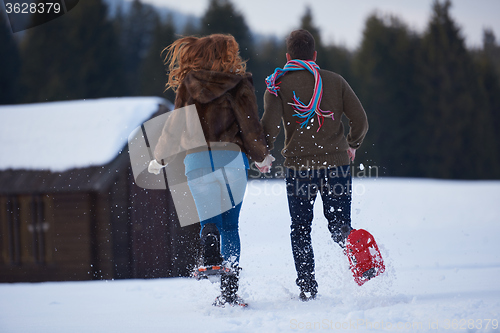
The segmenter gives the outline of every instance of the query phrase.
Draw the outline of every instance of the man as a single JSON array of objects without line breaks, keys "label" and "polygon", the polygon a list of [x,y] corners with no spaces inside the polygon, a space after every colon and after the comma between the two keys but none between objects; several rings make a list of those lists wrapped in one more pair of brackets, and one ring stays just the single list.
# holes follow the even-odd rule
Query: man
[{"label": "man", "polygon": [[[264,96],[264,114],[261,120],[269,147],[272,149],[282,123],[285,133],[284,148],[281,153],[285,158],[287,194],[291,219],[291,241],[297,276],[296,282],[300,289],[300,300],[315,299],[318,285],[315,278],[314,265],[314,257],[310,234],[313,217],[313,206],[318,192],[322,197],[324,213],[332,239],[343,247],[348,236],[352,229],[350,216],[351,204],[351,184],[350,161],[354,160],[356,151],[362,143],[368,129],[368,124],[366,114],[359,100],[347,82],[338,74],[319,68],[315,62],[317,54],[313,37],[307,30],[294,30],[286,40],[287,50],[286,57],[287,63],[283,69],[278,69],[266,79],[267,89]],[[350,120],[350,131],[346,138],[341,120],[343,114]],[[258,164],[259,168],[270,168],[270,163],[263,162]]]}]

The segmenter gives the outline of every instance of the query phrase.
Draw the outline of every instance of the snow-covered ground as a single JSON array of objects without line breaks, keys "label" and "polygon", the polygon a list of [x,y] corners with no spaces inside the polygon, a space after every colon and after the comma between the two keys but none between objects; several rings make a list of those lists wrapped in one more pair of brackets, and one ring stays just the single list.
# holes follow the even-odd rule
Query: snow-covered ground
[{"label": "snow-covered ground", "polygon": [[500,306],[500,210],[499,204],[500,182],[452,181],[367,178],[355,180],[352,212],[354,228],[366,228],[376,237],[387,265],[386,273],[360,287],[355,284],[341,250],[329,238],[319,199],[316,205],[313,236],[320,299],[305,303],[293,299],[298,293],[289,239],[289,220],[283,180],[254,180],[249,183],[241,214],[242,263],[243,269],[239,294],[250,303],[249,308],[215,308],[210,305],[218,293],[217,284],[188,278],[27,284],[0,284],[0,333],[59,332],[269,332],[335,331],[464,332],[499,332]]}]

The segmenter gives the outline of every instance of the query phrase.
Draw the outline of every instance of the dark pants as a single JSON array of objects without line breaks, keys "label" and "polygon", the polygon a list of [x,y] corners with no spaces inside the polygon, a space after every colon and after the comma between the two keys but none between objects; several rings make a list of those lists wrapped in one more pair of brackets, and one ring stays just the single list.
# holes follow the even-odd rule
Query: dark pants
[{"label": "dark pants", "polygon": [[315,272],[314,255],[311,240],[311,231],[313,216],[313,206],[318,193],[320,194],[323,202],[323,213],[328,222],[328,228],[334,241],[343,247],[346,239],[352,229],[350,216],[351,206],[352,179],[349,165],[340,167],[328,168],[317,170],[308,170],[298,171],[291,169],[287,169],[286,183],[291,223],[291,242],[297,275],[296,284],[305,292],[317,292],[317,283],[315,279]]}]

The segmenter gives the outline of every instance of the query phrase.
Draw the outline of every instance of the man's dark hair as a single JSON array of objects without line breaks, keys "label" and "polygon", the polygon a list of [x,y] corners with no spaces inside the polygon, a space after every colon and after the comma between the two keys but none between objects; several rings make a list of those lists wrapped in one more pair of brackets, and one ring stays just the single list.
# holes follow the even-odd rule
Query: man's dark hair
[{"label": "man's dark hair", "polygon": [[315,42],[314,38],[309,31],[302,29],[292,31],[286,40],[287,53],[289,53],[292,59],[308,60],[312,60],[314,56],[315,48]]}]

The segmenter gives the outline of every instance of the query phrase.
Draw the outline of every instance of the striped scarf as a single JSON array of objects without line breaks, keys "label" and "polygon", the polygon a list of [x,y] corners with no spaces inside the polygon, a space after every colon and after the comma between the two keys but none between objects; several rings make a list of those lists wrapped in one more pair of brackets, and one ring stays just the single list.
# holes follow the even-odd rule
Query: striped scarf
[{"label": "striped scarf", "polygon": [[297,121],[297,123],[301,124],[301,128],[305,127],[314,116],[317,115],[319,126],[317,132],[320,130],[323,124],[325,116],[333,119],[333,112],[329,111],[324,111],[320,109],[320,105],[323,91],[322,86],[322,80],[319,71],[319,66],[313,61],[296,60],[298,59],[287,62],[283,69],[279,68],[276,68],[274,73],[266,78],[266,82],[267,90],[273,95],[277,96],[277,92],[280,88],[279,85],[281,82],[276,83],[276,80],[290,71],[307,70],[313,74],[315,79],[315,83],[312,97],[307,105],[300,101],[296,95],[294,90],[293,95],[293,103],[289,103],[297,114],[293,115],[304,120],[301,121]]}]

